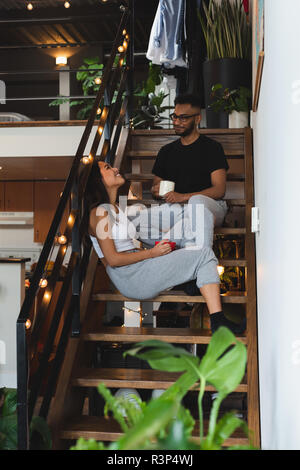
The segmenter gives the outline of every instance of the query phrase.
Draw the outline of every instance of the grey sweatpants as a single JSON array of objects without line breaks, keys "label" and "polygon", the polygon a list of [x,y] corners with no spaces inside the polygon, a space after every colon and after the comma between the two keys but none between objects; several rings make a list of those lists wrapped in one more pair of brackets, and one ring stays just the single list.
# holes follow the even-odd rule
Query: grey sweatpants
[{"label": "grey sweatpants", "polygon": [[212,249],[208,247],[200,249],[183,248],[176,250],[166,255],[141,261],[133,264],[120,267],[113,267],[107,266],[106,270],[108,275],[117,289],[125,296],[132,299],[143,300],[150,299],[156,296],[162,291],[175,286],[195,279],[196,283],[199,288],[207,284],[216,283],[221,283],[217,269],[217,260]]},{"label": "grey sweatpants", "polygon": [[221,226],[224,220],[227,210],[227,205],[225,201],[217,201],[204,195],[197,195],[191,197],[187,203],[183,205],[177,204],[163,204],[144,209],[135,213],[133,207],[129,210],[128,217],[138,230],[137,238],[149,246],[153,246],[156,240],[167,239],[175,242],[180,247],[184,247],[188,245],[195,245],[201,248],[205,246],[212,247],[213,243],[214,226]]}]

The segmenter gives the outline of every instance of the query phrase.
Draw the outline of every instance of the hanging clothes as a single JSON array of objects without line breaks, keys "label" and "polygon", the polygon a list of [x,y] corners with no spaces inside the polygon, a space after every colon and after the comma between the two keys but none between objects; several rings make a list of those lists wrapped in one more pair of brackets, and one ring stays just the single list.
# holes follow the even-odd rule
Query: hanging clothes
[{"label": "hanging clothes", "polygon": [[247,16],[249,13],[249,0],[243,0],[244,9]]},{"label": "hanging clothes", "polygon": [[188,67],[185,50],[185,41],[186,37],[185,20],[186,0],[160,0],[152,27],[149,40],[148,48],[146,56],[153,64],[162,65],[166,68],[173,68],[177,66],[182,67]]}]

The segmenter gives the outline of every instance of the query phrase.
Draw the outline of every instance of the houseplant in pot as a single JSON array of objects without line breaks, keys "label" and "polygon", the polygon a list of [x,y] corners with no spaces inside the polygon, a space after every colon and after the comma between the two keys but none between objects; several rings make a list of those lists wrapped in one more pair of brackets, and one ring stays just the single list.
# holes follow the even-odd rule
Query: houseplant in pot
[{"label": "houseplant in pot", "polygon": [[211,91],[213,86],[217,83],[222,83],[223,87],[231,90],[236,89],[241,86],[251,88],[251,27],[247,20],[247,17],[242,0],[222,0],[220,3],[215,0],[209,0],[208,7],[203,1],[203,8],[204,14],[198,14],[205,40],[207,51],[207,59],[203,65],[203,75],[205,100],[207,111],[207,127],[216,128],[228,128],[228,113],[224,112],[217,113],[208,107],[212,102]]},{"label": "houseplant in pot", "polygon": [[241,86],[236,89],[231,90],[228,88],[223,88],[222,84],[218,83],[212,87],[211,96],[213,101],[208,107],[216,113],[225,112],[228,116],[229,128],[240,128],[247,127],[249,123],[249,112],[252,94],[249,88]]}]

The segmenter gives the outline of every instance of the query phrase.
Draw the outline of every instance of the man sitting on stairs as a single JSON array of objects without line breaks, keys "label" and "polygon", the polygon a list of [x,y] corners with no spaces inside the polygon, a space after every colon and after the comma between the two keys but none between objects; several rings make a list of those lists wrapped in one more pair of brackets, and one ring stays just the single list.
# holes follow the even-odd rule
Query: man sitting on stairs
[{"label": "man sitting on stairs", "polygon": [[[151,173],[155,174],[152,189],[152,193],[155,198],[159,198],[159,190],[160,182],[164,180],[175,182],[175,189],[162,196],[166,204],[160,206],[160,213],[168,213],[170,209],[177,211],[174,215],[175,223],[182,217],[183,213],[176,204],[183,204],[183,210],[191,214],[196,212],[187,205],[197,205],[204,206],[204,245],[212,246],[213,240],[213,226],[222,226],[227,210],[227,204],[223,199],[226,189],[226,172],[229,168],[221,144],[198,132],[201,119],[201,102],[198,97],[191,95],[180,95],[175,100],[175,110],[171,116],[175,132],[180,138],[162,147],[158,154]],[[151,217],[151,223],[156,222]]]}]

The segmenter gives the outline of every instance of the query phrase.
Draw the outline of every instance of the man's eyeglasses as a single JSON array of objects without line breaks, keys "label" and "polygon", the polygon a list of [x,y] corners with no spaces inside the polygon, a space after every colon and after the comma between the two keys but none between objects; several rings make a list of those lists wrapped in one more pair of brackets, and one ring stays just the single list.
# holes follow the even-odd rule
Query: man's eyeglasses
[{"label": "man's eyeglasses", "polygon": [[191,118],[195,116],[197,116],[201,113],[191,114],[193,115],[189,115],[181,114],[183,115],[178,115],[174,113],[173,112],[170,116],[171,120],[173,120],[173,121],[177,119],[181,122],[185,122],[189,120]]}]

